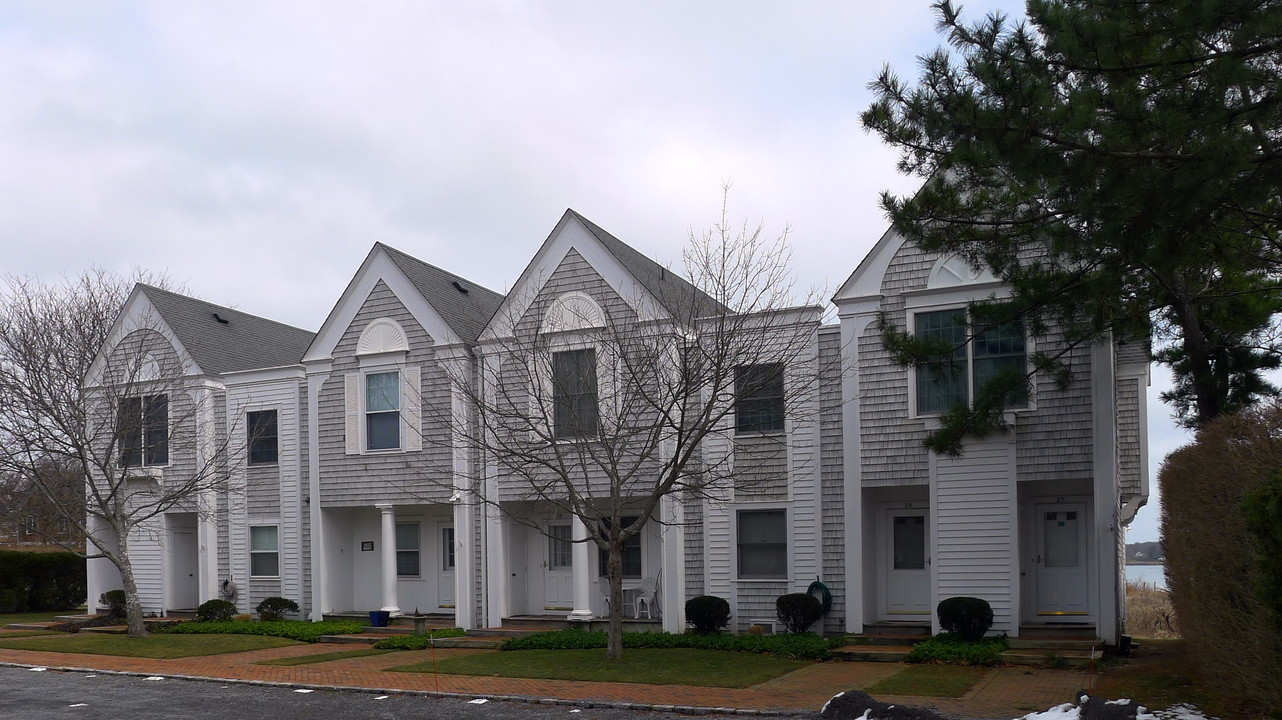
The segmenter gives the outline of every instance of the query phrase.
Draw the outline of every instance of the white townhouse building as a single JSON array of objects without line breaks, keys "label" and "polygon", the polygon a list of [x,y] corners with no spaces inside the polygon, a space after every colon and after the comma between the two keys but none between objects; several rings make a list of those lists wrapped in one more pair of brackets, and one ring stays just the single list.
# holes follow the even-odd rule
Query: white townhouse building
[{"label": "white townhouse building", "polygon": [[[295,599],[307,617],[373,611],[447,613],[463,628],[495,627],[523,615],[584,620],[605,615],[604,562],[577,518],[519,492],[500,458],[489,457],[439,419],[475,413],[457,379],[503,378],[501,367],[536,367],[529,358],[510,357],[522,333],[545,332],[558,342],[548,374],[570,368],[593,375],[568,398],[556,397],[558,412],[595,413],[612,382],[583,329],[607,323],[680,323],[682,312],[716,301],[570,209],[564,215],[507,294],[499,294],[378,242],[315,333],[140,284],[125,305],[103,356],[127,351],[136,332],[164,341],[153,365],[180,378],[186,391],[142,398],[149,405],[206,402],[207,412],[171,413],[144,431],[167,436],[166,453],[144,453],[137,471],[158,480],[180,477],[207,448],[223,442],[231,449],[227,490],[160,517],[129,541],[146,612],[189,610],[234,582],[242,612],[270,595]],[[1123,530],[1147,498],[1146,347],[1104,342],[1067,353],[1074,380],[1066,390],[1036,375],[1026,401],[1009,410],[1007,431],[967,445],[958,459],[928,453],[921,441],[952,403],[966,402],[988,372],[1023,365],[1034,350],[1054,347],[1060,337],[1027,337],[1019,325],[988,329],[965,346],[965,376],[947,381],[890,362],[875,323],[880,313],[911,332],[965,340],[965,303],[1006,293],[1002,283],[956,259],[925,254],[889,230],[833,297],[840,323],[822,325],[823,307],[787,310],[791,330],[809,345],[783,368],[767,358],[745,364],[742,373],[766,378],[701,450],[706,460],[729,457],[736,472],[758,481],[667,497],[624,551],[625,588],[658,587],[650,613],[671,633],[685,629],[684,600],[707,593],[730,600],[733,630],[773,620],[775,598],[822,580],[834,599],[818,630],[834,635],[886,623],[932,623],[938,601],[958,594],[984,597],[995,609],[995,631],[1017,637],[1028,626],[1058,623],[1093,626],[1098,637],[1113,645],[1124,630]],[[89,597],[121,585],[105,560],[89,561]],[[813,393],[783,409],[802,373],[817,378]]]}]

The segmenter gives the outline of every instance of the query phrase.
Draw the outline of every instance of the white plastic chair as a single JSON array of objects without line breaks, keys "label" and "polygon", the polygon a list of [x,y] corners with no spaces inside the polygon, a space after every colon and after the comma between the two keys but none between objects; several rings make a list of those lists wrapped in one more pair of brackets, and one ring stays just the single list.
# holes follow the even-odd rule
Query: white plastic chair
[{"label": "white plastic chair", "polygon": [[[599,579],[599,589],[604,601],[605,611],[607,616],[609,615],[611,602],[610,601],[610,584],[608,576],[601,576]],[[623,593],[622,606],[621,610],[625,613],[629,605],[628,601],[628,591],[625,589]],[[635,613],[636,610],[635,603],[632,603]]]},{"label": "white plastic chair", "polygon": [[656,601],[657,590],[658,584],[656,579],[651,578],[647,578],[642,581],[638,595],[635,600],[635,617],[639,619],[643,608],[646,614],[646,619],[653,619],[651,611]]}]

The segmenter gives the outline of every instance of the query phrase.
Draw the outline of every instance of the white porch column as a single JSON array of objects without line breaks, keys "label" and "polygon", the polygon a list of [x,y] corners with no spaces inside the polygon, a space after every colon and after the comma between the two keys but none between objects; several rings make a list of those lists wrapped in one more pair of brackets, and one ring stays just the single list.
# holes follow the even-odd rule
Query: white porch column
[{"label": "white porch column", "polygon": [[321,504],[320,486],[319,397],[323,384],[328,377],[327,366],[308,367],[307,382],[307,430],[308,506],[309,532],[308,543],[311,572],[310,605],[307,616],[313,621],[322,621],[324,611],[331,609],[328,594],[328,572]]},{"label": "white porch column", "polygon": [[475,629],[474,610],[476,602],[473,592],[474,569],[473,564],[473,507],[460,502],[453,505],[453,512],[455,536],[455,626],[465,629]]},{"label": "white porch column", "polygon": [[380,610],[392,613],[400,613],[397,598],[397,574],[395,540],[395,517],[394,506],[390,504],[379,504],[375,506],[381,511],[381,534],[382,588],[383,606]]},{"label": "white porch column", "polygon": [[591,550],[593,546],[588,540],[588,530],[581,518],[575,516],[572,521],[572,561],[574,608],[569,616],[570,620],[590,620],[593,616],[591,608]]},{"label": "white porch column", "polygon": [[664,631],[671,633],[684,633],[686,623],[684,609],[686,591],[685,584],[684,508],[680,501],[670,495],[662,497],[660,504],[660,515],[666,524],[662,528],[662,556],[661,595],[662,624]]},{"label": "white porch column", "polygon": [[1124,601],[1124,591],[1120,586],[1119,556],[1123,542],[1120,515],[1117,473],[1117,455],[1114,346],[1111,335],[1093,344],[1091,357],[1092,403],[1094,431],[1093,486],[1094,547],[1095,551],[1094,576],[1087,581],[1097,583],[1097,634],[1107,645],[1115,645],[1119,642],[1121,605]]}]

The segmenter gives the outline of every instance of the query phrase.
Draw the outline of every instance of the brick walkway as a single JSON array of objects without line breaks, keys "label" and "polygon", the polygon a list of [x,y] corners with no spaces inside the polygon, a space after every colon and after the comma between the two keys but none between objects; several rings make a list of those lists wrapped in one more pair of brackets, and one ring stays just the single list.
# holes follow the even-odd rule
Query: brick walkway
[{"label": "brick walkway", "polygon": [[[519,696],[570,700],[787,711],[817,711],[836,692],[867,687],[903,669],[904,665],[889,663],[836,662],[818,663],[746,689],[445,675],[391,672],[388,668],[431,661],[430,651],[405,651],[290,667],[257,665],[262,660],[345,651],[351,646],[319,644],[290,646],[219,655],[171,659],[155,659],[0,649],[0,662],[61,668],[89,669],[219,679],[260,681],[314,686],[440,692],[482,696]],[[907,697],[880,697],[884,702],[931,707],[951,717],[1013,719],[1033,710],[1071,701],[1076,690],[1086,686],[1086,672],[1075,670],[1048,670],[1011,667],[992,670],[961,698]],[[437,649],[437,660],[491,650]]]}]

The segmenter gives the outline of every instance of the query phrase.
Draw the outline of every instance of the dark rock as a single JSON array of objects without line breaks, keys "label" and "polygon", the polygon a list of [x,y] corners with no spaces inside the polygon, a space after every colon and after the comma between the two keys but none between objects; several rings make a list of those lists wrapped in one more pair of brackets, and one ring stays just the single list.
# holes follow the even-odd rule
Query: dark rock
[{"label": "dark rock", "polygon": [[930,710],[897,704],[889,704],[878,701],[860,690],[850,690],[833,697],[823,708],[821,716],[825,720],[857,720],[870,710],[869,716],[870,720],[943,720],[940,715]]},{"label": "dark rock", "polygon": [[1133,700],[1129,700],[1124,703],[1109,701],[1101,697],[1088,696],[1085,691],[1079,691],[1077,697],[1081,720],[1135,720],[1139,711],[1139,704]]}]

